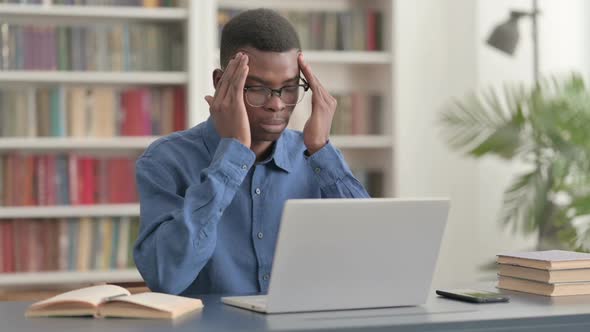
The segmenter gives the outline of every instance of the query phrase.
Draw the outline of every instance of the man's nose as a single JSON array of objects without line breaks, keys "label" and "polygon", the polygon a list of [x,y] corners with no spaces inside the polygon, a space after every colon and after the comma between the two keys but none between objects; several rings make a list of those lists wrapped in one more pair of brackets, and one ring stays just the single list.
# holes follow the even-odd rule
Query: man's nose
[{"label": "man's nose", "polygon": [[279,96],[278,92],[273,91],[271,94],[270,98],[265,106],[266,109],[270,111],[277,112],[284,110],[286,106]]}]

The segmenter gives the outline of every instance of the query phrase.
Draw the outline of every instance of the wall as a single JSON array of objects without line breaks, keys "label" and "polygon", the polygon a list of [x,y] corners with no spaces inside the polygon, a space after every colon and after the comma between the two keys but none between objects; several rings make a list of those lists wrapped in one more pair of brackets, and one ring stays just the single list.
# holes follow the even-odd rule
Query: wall
[{"label": "wall", "polygon": [[[590,4],[583,0],[560,1],[556,0],[540,0],[539,5],[541,13],[539,19],[540,67],[541,75],[562,74],[574,70],[587,74],[590,68],[589,47],[587,42],[589,34],[587,19],[589,12]],[[477,42],[478,72],[479,86],[501,86],[503,82],[533,82],[531,25],[530,20],[525,19],[520,22],[520,41],[514,57],[507,56],[485,45],[484,41],[497,23],[507,18],[510,9],[527,10],[532,9],[532,2],[520,0],[478,0],[477,5],[477,23],[479,44]],[[508,185],[513,176],[518,172],[518,165],[493,158],[484,158],[479,163],[479,205],[478,228],[479,248],[477,261],[484,262],[500,251],[515,250],[525,250],[534,248],[536,241],[534,234],[527,237],[513,234],[498,227],[497,218],[501,205],[503,191]]]},{"label": "wall", "polygon": [[396,46],[395,53],[396,65],[395,81],[396,91],[395,102],[396,120],[397,164],[396,174],[398,194],[402,197],[437,196],[451,197],[452,206],[434,283],[442,285],[470,279],[473,274],[473,261],[475,257],[472,249],[478,242],[472,234],[476,234],[477,204],[478,176],[476,163],[449,151],[441,140],[436,122],[440,109],[451,96],[460,94],[476,84],[476,54],[473,46],[475,38],[475,2],[468,0],[441,1],[437,0],[400,0],[396,2],[395,26]]},{"label": "wall", "polygon": [[[492,262],[498,252],[535,248],[535,236],[515,235],[499,226],[497,220],[501,205],[503,192],[517,170],[517,165],[494,158],[475,160],[462,157],[446,148],[438,133],[436,120],[442,106],[452,97],[459,97],[474,89],[491,86],[501,87],[504,82],[532,82],[531,20],[524,19],[520,24],[521,41],[514,57],[509,57],[487,46],[485,41],[494,26],[508,17],[510,9],[531,10],[531,0],[396,0],[395,29],[395,92],[397,159],[396,177],[398,194],[403,197],[422,196],[449,196],[452,200],[452,208],[435,278],[435,286],[467,283],[480,279],[495,279],[495,274],[482,272],[480,266]],[[539,20],[542,73],[561,73],[573,70],[589,73],[590,66],[590,46],[586,46],[590,5],[583,0],[541,0],[540,4],[542,15]]]}]

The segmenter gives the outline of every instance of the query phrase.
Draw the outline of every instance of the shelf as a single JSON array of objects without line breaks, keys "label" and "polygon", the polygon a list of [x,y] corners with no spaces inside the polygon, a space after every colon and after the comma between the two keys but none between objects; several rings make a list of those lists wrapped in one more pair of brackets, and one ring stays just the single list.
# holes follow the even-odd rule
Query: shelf
[{"label": "shelf", "polygon": [[295,1],[273,0],[251,0],[247,1],[241,0],[217,0],[219,8],[246,9],[251,9],[264,7],[267,8],[271,8],[275,10],[292,10],[309,11],[313,10],[330,11],[341,11],[350,9],[350,1],[346,0],[301,0]]},{"label": "shelf", "polygon": [[[55,150],[59,151],[68,150],[107,150],[111,151],[116,150],[143,150],[159,137],[154,136],[147,137],[125,137],[103,138],[80,138],[76,137],[68,138],[52,138],[48,137],[26,138],[16,137],[4,138],[0,138],[0,151],[42,151]],[[331,142],[340,148],[388,148],[392,146],[393,142],[391,136],[369,135],[361,135],[357,136],[331,136]]]},{"label": "shelf", "polygon": [[91,137],[87,138],[75,137],[36,137],[32,138],[26,137],[6,137],[0,138],[0,151],[24,150],[31,151],[64,150],[119,150],[144,150],[150,144],[158,138],[157,136],[150,136],[146,137],[125,137],[97,138]]},{"label": "shelf", "polygon": [[183,21],[188,19],[188,11],[184,8],[154,8],[111,6],[83,6],[51,5],[47,6],[39,5],[26,5],[2,4],[0,7],[0,15],[9,15],[10,18],[36,19],[43,18],[47,18],[63,20],[82,19],[94,19],[103,21],[104,19],[115,20],[131,20],[154,21]]},{"label": "shelf", "polygon": [[125,269],[123,270],[85,271],[67,271],[45,272],[9,273],[0,273],[0,286],[25,286],[38,285],[61,284],[93,283],[100,282],[138,282],[143,280],[137,269]]},{"label": "shelf", "polygon": [[125,216],[139,216],[139,204],[98,204],[96,205],[56,206],[29,206],[7,207],[0,207],[0,219],[15,219],[38,218],[57,218],[80,217]]},{"label": "shelf", "polygon": [[186,84],[188,80],[187,72],[113,72],[69,71],[0,71],[0,84],[4,82],[9,83],[71,83],[94,84],[122,84],[145,85],[175,85]]},{"label": "shelf", "polygon": [[306,61],[313,63],[323,63],[346,64],[389,64],[393,61],[390,53],[377,51],[309,51],[304,53]]},{"label": "shelf", "polygon": [[[305,60],[310,63],[333,64],[369,65],[379,65],[392,64],[392,56],[389,52],[375,51],[304,51]],[[217,50],[213,56],[216,62],[219,63],[219,50]]]},{"label": "shelf", "polygon": [[372,149],[393,148],[393,140],[390,136],[370,135],[360,135],[358,136],[331,136],[330,141],[337,147],[343,149]]}]

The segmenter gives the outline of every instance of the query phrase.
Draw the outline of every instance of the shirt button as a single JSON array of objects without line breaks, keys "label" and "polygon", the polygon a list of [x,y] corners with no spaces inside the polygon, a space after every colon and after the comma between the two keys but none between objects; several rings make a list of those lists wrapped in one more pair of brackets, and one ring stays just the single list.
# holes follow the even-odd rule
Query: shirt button
[{"label": "shirt button", "polygon": [[268,279],[269,281],[270,275],[269,274],[265,274],[263,277],[263,280],[267,281]]},{"label": "shirt button", "polygon": [[315,168],[315,173],[319,174],[321,171],[322,170],[318,167],[319,168]]},{"label": "shirt button", "polygon": [[260,231],[257,235],[258,238],[261,239],[263,238],[264,234],[261,232]]},{"label": "shirt button", "polygon": [[261,192],[260,188],[256,188],[255,191],[256,194],[259,195],[261,194]]},{"label": "shirt button", "polygon": [[242,165],[242,169],[245,170],[247,169],[247,165],[243,164],[245,165]]}]

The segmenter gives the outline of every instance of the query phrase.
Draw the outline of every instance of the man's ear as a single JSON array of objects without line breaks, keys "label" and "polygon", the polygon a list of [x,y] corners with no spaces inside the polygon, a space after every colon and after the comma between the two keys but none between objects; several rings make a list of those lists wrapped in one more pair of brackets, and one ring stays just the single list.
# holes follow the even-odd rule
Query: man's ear
[{"label": "man's ear", "polygon": [[220,69],[215,69],[212,74],[213,84],[215,89],[219,88],[218,87],[219,81],[221,80],[223,73],[224,72]]}]

